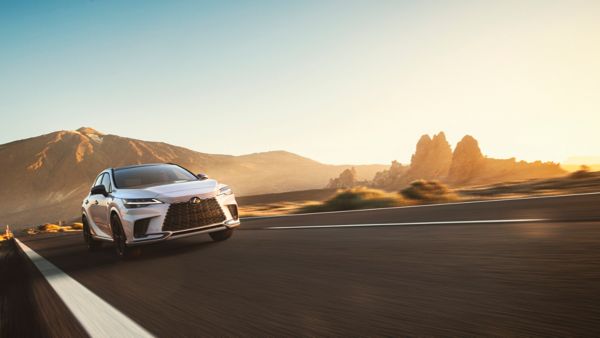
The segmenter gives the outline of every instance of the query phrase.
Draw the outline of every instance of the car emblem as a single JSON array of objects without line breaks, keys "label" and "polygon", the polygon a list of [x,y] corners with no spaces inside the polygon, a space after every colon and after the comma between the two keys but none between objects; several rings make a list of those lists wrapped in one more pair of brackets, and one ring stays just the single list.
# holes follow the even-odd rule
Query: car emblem
[{"label": "car emblem", "polygon": [[190,199],[189,203],[192,204],[199,204],[201,203],[201,199],[198,197],[194,197]]}]

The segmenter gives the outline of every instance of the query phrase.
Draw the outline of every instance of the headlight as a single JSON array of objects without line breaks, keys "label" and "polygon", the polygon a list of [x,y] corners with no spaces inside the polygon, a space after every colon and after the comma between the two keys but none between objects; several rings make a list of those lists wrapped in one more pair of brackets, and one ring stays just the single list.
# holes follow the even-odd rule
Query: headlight
[{"label": "headlight", "polygon": [[219,191],[218,195],[231,195],[233,193],[232,189],[228,186],[224,186],[220,188]]},{"label": "headlight", "polygon": [[160,204],[164,203],[159,200],[152,198],[143,198],[141,199],[123,199],[123,202],[126,208],[136,208],[145,207],[149,205]]}]

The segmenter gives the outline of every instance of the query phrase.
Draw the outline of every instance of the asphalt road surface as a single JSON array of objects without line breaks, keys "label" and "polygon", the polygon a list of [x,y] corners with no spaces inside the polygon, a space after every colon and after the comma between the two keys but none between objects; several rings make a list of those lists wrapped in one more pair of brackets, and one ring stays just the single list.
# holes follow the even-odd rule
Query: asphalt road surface
[{"label": "asphalt road surface", "polygon": [[[187,336],[357,336],[369,335],[468,336],[600,336],[600,193],[580,196],[361,211],[244,220],[241,229],[228,241],[213,244],[207,234],[145,247],[140,256],[119,262],[110,246],[93,253],[87,251],[79,234],[22,238],[25,244],[154,335],[164,337]],[[348,225],[394,223],[398,225],[344,227]],[[323,225],[344,225],[330,228],[310,227]],[[404,226],[398,223],[424,223]]]}]

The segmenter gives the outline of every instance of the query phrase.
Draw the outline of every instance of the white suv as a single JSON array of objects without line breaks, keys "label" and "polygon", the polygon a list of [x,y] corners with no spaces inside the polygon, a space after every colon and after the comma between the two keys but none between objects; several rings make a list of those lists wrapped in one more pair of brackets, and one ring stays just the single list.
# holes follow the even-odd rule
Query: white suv
[{"label": "white suv", "polygon": [[200,234],[207,233],[216,241],[227,240],[232,234],[234,228],[240,225],[237,202],[231,188],[201,174],[196,175],[184,168],[174,164],[146,164],[132,166],[106,169],[99,174],[94,183],[88,196],[84,199],[82,207],[83,236],[86,243],[91,250],[101,246],[102,242],[114,242],[119,257],[127,255],[129,249],[133,246]]}]

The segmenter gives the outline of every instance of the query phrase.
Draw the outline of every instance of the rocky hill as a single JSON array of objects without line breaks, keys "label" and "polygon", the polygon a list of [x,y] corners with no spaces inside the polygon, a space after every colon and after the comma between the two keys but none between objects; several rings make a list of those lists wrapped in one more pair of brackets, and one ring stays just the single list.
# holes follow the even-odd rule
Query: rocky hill
[{"label": "rocky hill", "polygon": [[[144,141],[113,135],[106,135],[91,128],[81,128],[75,131],[61,131],[0,145],[0,157],[2,161],[2,174],[0,178],[0,224],[29,224],[68,218],[78,215],[81,201],[98,172],[106,168],[133,164],[167,162],[177,163],[196,172],[202,172],[232,186],[238,195],[249,195],[321,188],[328,183],[329,179],[350,166],[324,164],[284,151],[276,151],[236,156],[201,153],[165,143]],[[385,169],[383,165],[355,166],[358,178],[364,179],[372,177],[376,172]]]}]

